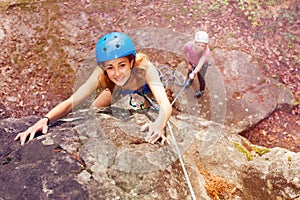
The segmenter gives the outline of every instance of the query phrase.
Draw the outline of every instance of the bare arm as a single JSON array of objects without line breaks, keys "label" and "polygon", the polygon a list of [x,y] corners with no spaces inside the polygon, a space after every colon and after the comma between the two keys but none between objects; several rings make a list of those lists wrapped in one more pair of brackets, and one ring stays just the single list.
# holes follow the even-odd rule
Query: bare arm
[{"label": "bare arm", "polygon": [[45,134],[47,132],[48,128],[47,122],[49,118],[52,123],[54,121],[65,115],[71,111],[73,107],[81,102],[87,97],[93,93],[98,86],[98,78],[101,72],[101,68],[95,68],[95,69],[91,75],[85,83],[70,97],[66,100],[62,102],[55,107],[48,113],[46,115],[47,118],[43,118],[41,119],[32,126],[28,128],[25,132],[19,133],[15,138],[15,140],[21,139],[20,140],[21,145],[25,145],[24,144],[28,136],[30,135],[29,140],[32,140],[37,132],[40,131]]},{"label": "bare arm", "polygon": [[200,59],[197,65],[193,71],[195,72],[193,73],[198,73],[201,69],[208,57],[207,53],[206,55],[205,53]]},{"label": "bare arm", "polygon": [[86,98],[92,94],[99,86],[98,84],[99,84],[98,78],[102,70],[98,67],[96,67],[90,76],[84,84],[80,86],[74,94],[64,101],[59,104],[50,111],[46,116],[50,118],[52,122],[62,117],[68,113],[71,112],[72,108],[80,103]]},{"label": "bare arm", "polygon": [[149,130],[149,135],[147,141],[151,143],[155,143],[160,137],[162,137],[163,130],[172,113],[172,108],[167,96],[165,89],[162,83],[161,83],[157,69],[151,64],[149,64],[148,69],[146,75],[146,80],[154,96],[160,107],[159,113],[158,117],[153,124],[150,125]]},{"label": "bare arm", "polygon": [[201,57],[197,65],[194,70],[190,73],[189,77],[190,79],[194,79],[194,77],[195,77],[197,73],[199,73],[205,62],[208,58],[209,55],[206,51]]}]

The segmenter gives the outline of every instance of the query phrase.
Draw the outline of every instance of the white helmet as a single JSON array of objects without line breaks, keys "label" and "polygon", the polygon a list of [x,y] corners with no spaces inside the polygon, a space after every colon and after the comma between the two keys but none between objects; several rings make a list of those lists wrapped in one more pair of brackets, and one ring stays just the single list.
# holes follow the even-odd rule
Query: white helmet
[{"label": "white helmet", "polygon": [[195,35],[195,41],[198,42],[208,43],[209,40],[207,32],[203,31],[198,31]]}]

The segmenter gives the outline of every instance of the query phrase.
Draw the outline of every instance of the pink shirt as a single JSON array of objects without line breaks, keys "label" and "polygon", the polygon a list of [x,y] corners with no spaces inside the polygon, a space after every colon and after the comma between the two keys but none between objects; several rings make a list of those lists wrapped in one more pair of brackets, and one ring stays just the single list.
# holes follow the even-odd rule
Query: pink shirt
[{"label": "pink shirt", "polygon": [[194,64],[192,65],[197,65],[200,59],[203,55],[207,55],[207,58],[205,62],[206,63],[208,62],[208,58],[210,51],[210,49],[208,48],[205,50],[201,52],[198,52],[194,51],[193,44],[194,46],[194,41],[191,41],[187,42],[184,46],[184,48],[185,56],[189,63]]}]

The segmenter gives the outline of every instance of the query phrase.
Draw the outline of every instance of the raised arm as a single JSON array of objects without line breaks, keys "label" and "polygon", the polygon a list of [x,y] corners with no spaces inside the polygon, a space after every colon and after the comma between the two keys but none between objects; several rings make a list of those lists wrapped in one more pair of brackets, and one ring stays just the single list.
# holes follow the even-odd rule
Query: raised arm
[{"label": "raised arm", "polygon": [[209,56],[209,50],[206,50],[201,57],[197,65],[194,70],[190,73],[189,77],[190,79],[194,79],[194,78],[196,75],[201,69],[208,58]]},{"label": "raised arm", "polygon": [[52,122],[64,116],[70,112],[71,112],[73,107],[74,107],[80,103],[86,98],[89,96],[97,89],[98,85],[98,78],[102,70],[98,67],[96,67],[88,79],[76,90],[74,94],[64,101],[59,104],[55,107],[46,115],[50,120]]},{"label": "raised arm", "polygon": [[23,132],[18,134],[15,138],[15,140],[21,139],[20,140],[21,145],[25,145],[24,144],[28,136],[30,135],[29,140],[29,141],[32,140],[37,132],[42,131],[43,134],[47,133],[49,123],[54,121],[62,117],[68,113],[71,112],[72,108],[77,105],[90,95],[97,89],[98,85],[98,78],[102,70],[98,67],[94,69],[94,70],[86,82],[70,97],[59,104],[50,111],[41,119],[32,126],[27,129],[27,130]]},{"label": "raised arm", "polygon": [[150,125],[149,130],[149,134],[146,139],[147,141],[151,143],[155,143],[157,140],[163,136],[163,130],[172,112],[172,108],[167,96],[165,89],[159,77],[159,75],[157,69],[150,62],[148,68],[146,75],[146,80],[154,96],[160,107],[159,114],[156,120],[151,124]]}]

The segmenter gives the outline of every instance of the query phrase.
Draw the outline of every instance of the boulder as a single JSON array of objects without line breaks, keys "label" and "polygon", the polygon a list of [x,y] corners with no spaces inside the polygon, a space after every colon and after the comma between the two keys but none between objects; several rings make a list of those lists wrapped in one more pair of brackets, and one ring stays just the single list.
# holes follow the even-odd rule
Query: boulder
[{"label": "boulder", "polygon": [[[54,123],[50,128],[50,132],[21,147],[17,142],[13,142],[14,133],[23,131],[28,124],[36,121],[37,117],[30,117],[23,119],[5,119],[0,121],[1,140],[6,144],[2,146],[1,161],[1,185],[0,190],[3,198],[14,199],[34,198],[53,199],[128,199],[187,199],[190,195],[179,163],[171,145],[163,145],[159,144],[151,145],[145,142],[143,137],[147,134],[139,131],[139,124],[131,124],[133,120],[143,123],[149,118],[144,114],[138,114],[133,111],[126,117],[119,118],[118,114],[127,114],[123,109],[113,108],[107,113],[95,113],[87,111],[76,113],[70,118]],[[188,142],[188,136],[183,142]],[[30,191],[34,188],[34,193]]]},{"label": "boulder", "polygon": [[[108,109],[99,111],[87,111],[75,112],[67,117],[51,125],[49,133],[38,137],[23,147],[13,140],[15,133],[22,131],[30,124],[34,123],[38,118],[33,116],[22,119],[9,118],[0,120],[0,139],[3,145],[1,146],[0,193],[4,199],[23,199],[29,198],[58,199],[68,198],[73,199],[192,199],[192,193],[199,199],[210,199],[212,194],[207,191],[208,180],[207,173],[227,181],[233,187],[231,197],[235,199],[298,199],[300,191],[299,169],[300,154],[280,148],[267,149],[247,143],[244,138],[235,133],[239,130],[194,116],[182,114],[171,117],[170,122],[172,133],[168,127],[165,133],[168,139],[166,144],[157,143],[153,145],[146,143],[143,138],[147,134],[140,131],[140,126],[157,114],[151,111],[144,113],[132,110],[125,110],[118,107],[112,107]],[[208,152],[202,152],[203,146],[210,142],[208,135],[213,134],[222,131],[212,149]],[[182,156],[178,157],[177,146]],[[184,169],[179,158],[183,158]],[[190,189],[187,179],[192,186]],[[171,135],[173,134],[177,145]],[[183,169],[187,171],[187,177]]]},{"label": "boulder", "polygon": [[39,118],[33,116],[22,119],[7,118],[0,121],[0,140],[3,144],[0,148],[0,161],[1,165],[0,170],[0,178],[1,182],[0,191],[0,199],[83,199],[88,199],[88,192],[74,179],[80,171],[81,166],[76,161],[71,154],[67,153],[59,147],[59,144],[45,145],[38,141],[30,142],[22,148],[19,143],[13,141],[13,140],[17,133],[26,129],[31,124]]},{"label": "boulder", "polygon": [[[206,78],[208,87],[213,100],[215,95],[219,101],[215,101],[214,105],[226,103],[225,111],[226,115],[225,119],[225,123],[229,124],[234,127],[238,127],[243,130],[256,124],[261,120],[268,117],[275,109],[285,106],[292,107],[293,105],[294,98],[290,90],[274,79],[266,77],[264,72],[251,55],[240,51],[234,50],[229,51],[216,48],[211,52],[211,66],[208,70]],[[223,97],[224,93],[225,88],[225,102]],[[220,114],[216,113],[211,115],[216,116]],[[218,108],[215,112],[219,112]]]},{"label": "boulder", "polygon": [[[196,173],[199,169],[195,162],[199,162],[205,171],[217,177],[221,177],[229,182],[227,184],[232,184],[234,189],[234,199],[264,200],[267,199],[300,199],[300,168],[298,164],[300,160],[300,154],[278,147],[270,149],[248,143],[246,139],[236,134],[240,130],[228,126],[224,126],[220,129],[218,124],[203,121],[199,122],[198,118],[190,119],[197,128],[197,132],[195,136],[195,140],[188,151],[185,152],[185,160],[187,164],[194,163],[196,172],[190,172],[190,174]],[[217,141],[209,152],[205,151],[204,156],[200,150],[203,149],[202,145],[206,146],[207,135],[221,130],[221,134]]]}]

